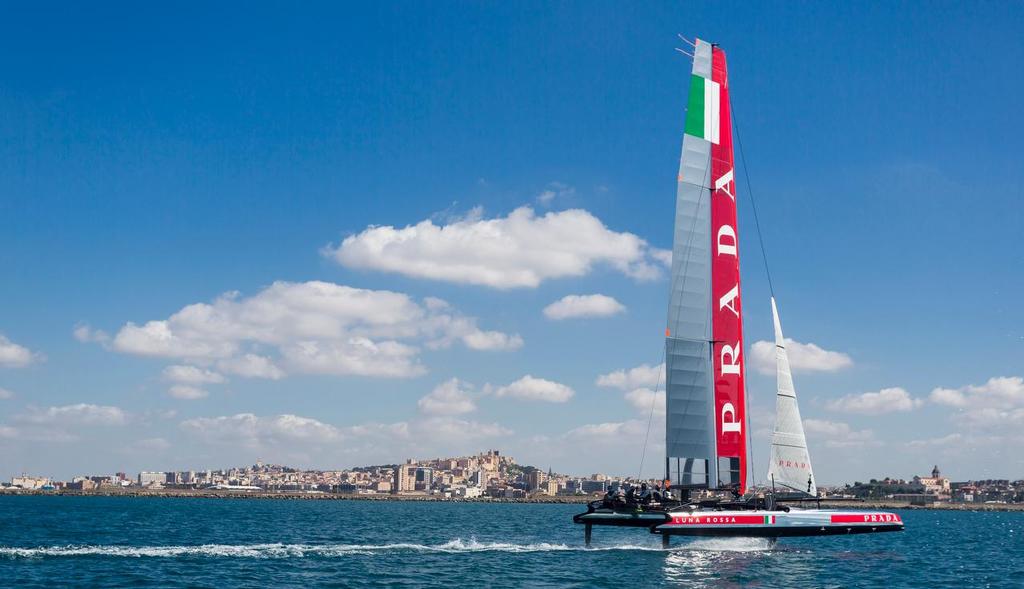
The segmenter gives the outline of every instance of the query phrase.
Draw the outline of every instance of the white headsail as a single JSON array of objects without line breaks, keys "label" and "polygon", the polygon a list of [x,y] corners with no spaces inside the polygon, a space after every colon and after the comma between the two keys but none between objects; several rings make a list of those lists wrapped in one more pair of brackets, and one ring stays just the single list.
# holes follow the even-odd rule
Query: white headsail
[{"label": "white headsail", "polygon": [[798,405],[780,320],[774,297],[771,301],[774,324],[776,351],[777,375],[777,390],[776,421],[771,443],[771,459],[768,475],[768,482],[775,485],[780,492],[805,492],[811,495],[817,495],[815,483]]}]

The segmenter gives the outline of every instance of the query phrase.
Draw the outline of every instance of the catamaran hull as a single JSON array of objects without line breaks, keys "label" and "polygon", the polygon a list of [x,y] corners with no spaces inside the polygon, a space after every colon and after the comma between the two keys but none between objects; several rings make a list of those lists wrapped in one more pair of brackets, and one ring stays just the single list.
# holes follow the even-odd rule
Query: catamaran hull
[{"label": "catamaran hull", "polygon": [[818,510],[792,510],[788,512],[755,510],[751,511],[733,511],[678,513],[669,513],[669,521],[651,528],[652,533],[667,535],[733,537],[766,537],[771,538],[788,537],[841,535],[902,531],[904,526],[899,514],[880,512],[861,512]]},{"label": "catamaran hull", "polygon": [[635,527],[652,528],[668,521],[668,513],[661,511],[635,512],[615,511],[608,509],[599,509],[574,516],[574,523],[581,524],[604,526]]}]

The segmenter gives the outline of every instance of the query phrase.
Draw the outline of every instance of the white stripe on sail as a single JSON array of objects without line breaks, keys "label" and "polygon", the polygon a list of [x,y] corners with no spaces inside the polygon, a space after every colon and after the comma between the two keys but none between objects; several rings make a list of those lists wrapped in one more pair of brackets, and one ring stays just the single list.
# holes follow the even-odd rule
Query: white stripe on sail
[{"label": "white stripe on sail", "polygon": [[704,121],[704,138],[715,144],[719,144],[720,96],[720,85],[710,79],[706,79],[704,85],[705,94],[704,101],[704,108],[705,112]]}]

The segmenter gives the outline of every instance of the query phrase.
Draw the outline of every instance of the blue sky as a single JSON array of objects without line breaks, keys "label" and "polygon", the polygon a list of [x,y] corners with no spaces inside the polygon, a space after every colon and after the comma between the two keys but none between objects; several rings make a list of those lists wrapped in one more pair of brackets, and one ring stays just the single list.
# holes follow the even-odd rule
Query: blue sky
[{"label": "blue sky", "polygon": [[[522,461],[569,472],[636,473],[646,425],[644,375],[599,387],[598,376],[660,362],[668,286],[658,252],[669,247],[689,63],[676,51],[678,32],[719,42],[729,56],[731,90],[786,335],[808,346],[795,379],[820,482],[925,472],[936,462],[953,478],[1024,477],[1018,445],[1024,418],[1024,266],[1020,111],[1023,10],[1009,3],[980,10],[944,3],[913,6],[672,3],[635,7],[590,2],[507,6],[474,4],[358,6],[179,6],[172,12],[132,6],[18,8],[0,26],[0,476],[25,471],[58,476],[140,469],[213,468],[264,460],[327,468],[501,448]],[[755,477],[763,478],[775,379],[757,372],[754,342],[771,337],[767,286],[744,183],[740,182],[740,230]],[[414,236],[411,256],[375,256],[372,244]],[[551,319],[543,309],[569,295],[598,295],[562,305],[589,316]],[[463,248],[432,242],[430,229],[457,234]],[[655,428],[646,471],[658,473],[661,452]],[[198,302],[204,317],[170,318]],[[509,239],[490,252],[489,230]]]}]

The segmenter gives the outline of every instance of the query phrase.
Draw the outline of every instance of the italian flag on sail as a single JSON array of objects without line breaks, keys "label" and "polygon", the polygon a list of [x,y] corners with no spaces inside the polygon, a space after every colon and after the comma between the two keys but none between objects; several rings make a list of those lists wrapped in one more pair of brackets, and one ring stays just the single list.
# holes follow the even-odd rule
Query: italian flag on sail
[{"label": "italian flag on sail", "polygon": [[720,84],[693,73],[691,80],[691,85],[685,127],[685,132],[693,136],[705,139],[714,144],[719,144],[720,114]]}]

